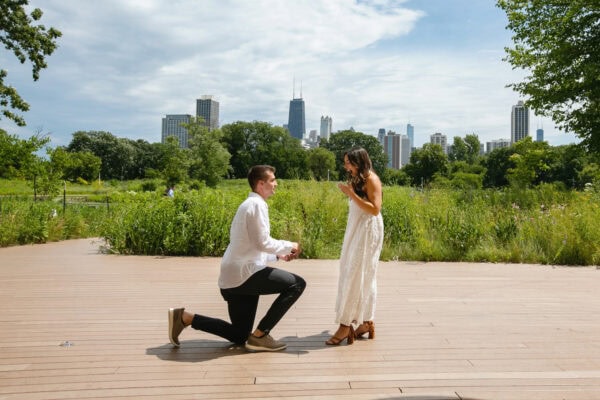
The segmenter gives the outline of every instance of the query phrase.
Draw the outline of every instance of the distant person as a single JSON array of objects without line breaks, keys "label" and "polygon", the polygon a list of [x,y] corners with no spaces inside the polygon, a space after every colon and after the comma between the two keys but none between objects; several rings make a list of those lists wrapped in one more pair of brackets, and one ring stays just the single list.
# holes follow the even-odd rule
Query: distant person
[{"label": "distant person", "polygon": [[173,184],[172,186],[168,187],[166,194],[167,196],[172,198],[174,197],[174,193],[175,187]]},{"label": "distant person", "polygon": [[[344,167],[349,175],[349,183],[339,183],[338,186],[349,199],[349,213],[341,253],[335,323],[339,323],[338,331],[325,343],[329,345],[338,345],[345,340],[351,345],[355,339],[368,333],[369,340],[375,337],[374,317],[377,293],[376,275],[383,242],[384,231],[383,220],[380,212],[382,204],[382,183],[372,168],[372,163],[366,150],[362,148],[354,148],[344,153]],[[354,331],[353,323],[358,325]]]},{"label": "distant person", "polygon": [[[286,344],[271,337],[270,332],[304,291],[306,284],[301,277],[281,269],[270,267],[267,263],[281,259],[288,261],[298,257],[301,251],[298,243],[275,239],[270,236],[270,222],[266,200],[274,194],[277,186],[275,175],[275,168],[267,165],[256,165],[249,170],[248,179],[252,191],[238,209],[232,221],[230,232],[230,242],[222,259],[218,284],[222,296],[228,305],[228,311],[231,322],[189,312],[182,308],[169,309],[168,316],[170,342],[176,346],[180,345],[178,338],[183,329],[187,326],[219,336],[239,345],[245,344],[246,349],[253,351],[278,351],[286,348]],[[260,295],[279,294],[265,315],[258,324],[257,328],[252,332]]]}]

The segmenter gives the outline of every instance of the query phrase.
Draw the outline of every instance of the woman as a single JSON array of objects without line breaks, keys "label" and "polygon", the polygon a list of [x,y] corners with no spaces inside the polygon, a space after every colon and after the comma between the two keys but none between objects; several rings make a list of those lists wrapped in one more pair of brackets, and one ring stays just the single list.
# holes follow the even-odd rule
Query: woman
[{"label": "woman", "polygon": [[[340,269],[336,307],[336,322],[340,324],[336,332],[325,344],[338,345],[346,339],[348,344],[352,344],[355,338],[361,337],[368,332],[368,338],[373,339],[375,333],[373,321],[377,295],[376,274],[383,241],[383,220],[380,212],[382,204],[382,187],[380,179],[373,170],[371,161],[366,150],[362,148],[354,148],[344,153],[344,167],[349,174],[348,184],[341,183],[337,185],[349,199],[349,213],[340,260]],[[352,323],[359,324],[355,331]]]}]

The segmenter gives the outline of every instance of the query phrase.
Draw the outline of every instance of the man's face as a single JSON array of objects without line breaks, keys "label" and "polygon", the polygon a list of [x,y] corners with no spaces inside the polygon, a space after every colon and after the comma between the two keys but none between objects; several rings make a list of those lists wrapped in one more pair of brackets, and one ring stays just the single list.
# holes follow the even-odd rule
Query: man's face
[{"label": "man's face", "polygon": [[256,192],[262,197],[266,200],[274,194],[277,186],[277,182],[274,173],[271,171],[267,171],[267,176],[265,180],[262,180],[257,183]]}]

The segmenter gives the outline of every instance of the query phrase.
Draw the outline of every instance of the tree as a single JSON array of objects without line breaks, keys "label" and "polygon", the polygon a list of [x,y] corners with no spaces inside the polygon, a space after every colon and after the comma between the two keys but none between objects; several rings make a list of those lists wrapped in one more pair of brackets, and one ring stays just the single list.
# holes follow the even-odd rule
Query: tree
[{"label": "tree", "polygon": [[508,19],[507,28],[513,31],[514,48],[506,48],[507,55],[505,59],[515,68],[529,70],[530,74],[520,83],[515,83],[508,85],[528,99],[525,104],[539,115],[550,116],[559,128],[572,132],[579,136],[590,149],[600,152],[600,51],[600,8],[597,0],[563,0],[559,1],[541,0],[498,0],[497,5],[506,12]]},{"label": "tree", "polygon": [[567,188],[572,188],[583,189],[586,182],[580,181],[580,175],[584,168],[590,163],[589,156],[581,145],[574,144],[552,147],[547,150],[550,152],[549,160],[550,170],[546,182],[563,182]]},{"label": "tree", "polygon": [[26,140],[21,139],[14,135],[10,135],[5,131],[0,129],[0,178],[25,177],[31,177],[35,175],[36,166],[39,161],[39,157],[35,154],[50,142],[50,138],[38,133]]},{"label": "tree", "polygon": [[507,174],[509,169],[514,167],[514,162],[510,159],[514,152],[514,147],[504,147],[502,148],[498,148],[489,153],[482,162],[486,170],[483,180],[484,187],[488,188],[508,186]]},{"label": "tree", "polygon": [[391,168],[386,168],[381,178],[382,184],[390,186],[395,185],[403,186],[410,185],[410,178],[404,170],[400,170]]},{"label": "tree", "polygon": [[320,147],[319,147],[308,150],[307,163],[308,161],[308,167],[315,179],[319,181],[326,180],[337,180],[337,172],[335,166],[335,155],[327,149]]},{"label": "tree", "polygon": [[164,148],[164,165],[161,172],[167,187],[170,187],[184,181],[188,177],[189,159],[189,150],[181,148],[177,136],[168,136],[165,141]]},{"label": "tree", "polygon": [[134,156],[132,168],[132,173],[134,173],[136,178],[153,178],[157,176],[159,171],[164,168],[164,146],[161,142],[155,143],[150,143],[142,139],[131,142],[134,149]]},{"label": "tree", "polygon": [[528,136],[514,144],[514,153],[510,157],[515,167],[509,168],[507,177],[509,182],[514,186],[520,188],[525,188],[532,185],[536,185],[544,181],[544,176],[547,176],[550,170],[551,156],[547,142],[533,142],[531,137]]},{"label": "tree", "polygon": [[340,177],[346,176],[343,157],[344,153],[354,147],[363,147],[367,152],[372,162],[374,170],[379,176],[383,176],[388,161],[387,156],[383,151],[381,143],[373,136],[351,130],[346,130],[337,132],[331,135],[330,140],[321,142],[321,146],[334,153],[336,157],[336,168]]},{"label": "tree", "polygon": [[214,187],[223,177],[227,175],[229,168],[229,161],[231,156],[221,141],[223,134],[219,129],[211,130],[208,129],[201,118],[193,118],[191,122],[186,124],[182,124],[187,131],[189,136],[190,162],[190,177],[204,181],[208,187]]},{"label": "tree", "polygon": [[481,143],[477,135],[473,133],[474,134],[466,134],[464,141],[467,148],[466,160],[469,164],[473,164],[479,159]]},{"label": "tree", "polygon": [[257,121],[249,122],[240,121],[226,125],[221,128],[223,135],[223,140],[231,156],[232,178],[246,178],[250,166],[258,164],[268,164],[275,167],[279,178],[309,178],[309,173],[306,158],[306,153],[299,140],[293,137],[281,127],[274,127],[271,123]]},{"label": "tree", "polygon": [[437,144],[426,143],[421,149],[417,149],[411,154],[410,163],[405,166],[404,170],[408,176],[410,176],[413,185],[429,184],[433,179],[436,174],[444,175],[447,173],[448,163],[448,159],[441,146]]},{"label": "tree", "polygon": [[[56,39],[61,36],[61,32],[52,27],[48,29],[43,25],[34,25],[34,21],[39,21],[44,13],[39,8],[35,8],[28,17],[24,9],[28,4],[28,0],[0,0],[0,41],[6,50],[12,51],[22,65],[28,59],[32,64],[33,81],[38,81],[41,69],[47,68],[46,57],[51,55],[57,47]],[[0,69],[0,103],[1,115],[13,121],[19,126],[26,126],[24,118],[10,110],[29,111],[29,105],[18,93],[14,87],[5,85],[4,80],[7,76],[7,70]]]},{"label": "tree", "polygon": [[101,165],[101,159],[90,152],[69,152],[63,147],[58,147],[48,152],[49,154],[53,171],[57,171],[62,179],[72,182],[76,182],[79,178],[89,182],[98,178]]},{"label": "tree", "polygon": [[448,156],[449,160],[453,162],[456,161],[467,161],[467,156],[469,149],[466,143],[461,137],[455,136],[453,141],[451,153]]},{"label": "tree", "polygon": [[118,138],[108,132],[100,131],[78,131],[73,134],[73,138],[66,150],[72,152],[83,152],[88,151],[98,157],[102,160],[101,171],[101,175],[102,179],[131,179],[139,176],[139,171],[135,170],[134,158],[136,149],[131,140],[123,138]]}]

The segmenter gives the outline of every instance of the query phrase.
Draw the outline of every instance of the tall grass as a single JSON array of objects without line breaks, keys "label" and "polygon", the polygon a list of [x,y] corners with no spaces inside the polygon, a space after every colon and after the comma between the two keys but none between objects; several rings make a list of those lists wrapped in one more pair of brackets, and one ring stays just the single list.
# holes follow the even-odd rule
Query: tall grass
[{"label": "tall grass", "polygon": [[[385,228],[384,244],[381,257],[384,260],[458,261],[534,263],[572,265],[596,265],[600,263],[600,244],[599,193],[566,191],[552,185],[543,185],[531,190],[478,190],[454,191],[446,189],[423,191],[405,187],[384,187],[382,212]],[[130,254],[221,256],[228,244],[230,223],[237,208],[249,192],[247,181],[228,181],[216,189],[201,187],[196,190],[179,189],[174,198],[166,198],[157,192],[114,191],[109,194],[110,207],[69,206],[64,214],[59,202],[38,202],[16,197],[0,198],[0,246],[95,236],[103,236],[112,252]],[[304,258],[339,258],[348,213],[348,201],[333,182],[280,180],[277,192],[268,202],[270,211],[272,236],[301,242]]]}]

